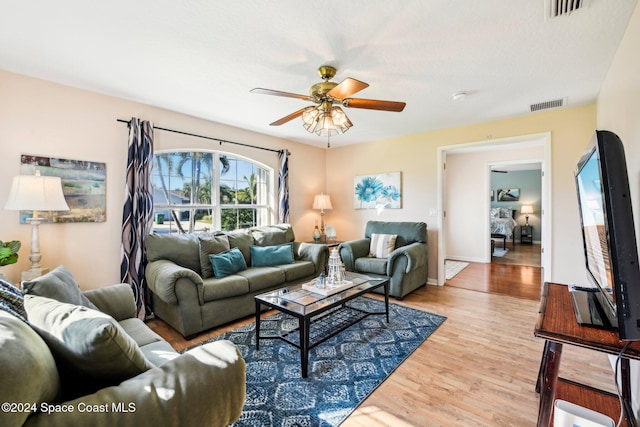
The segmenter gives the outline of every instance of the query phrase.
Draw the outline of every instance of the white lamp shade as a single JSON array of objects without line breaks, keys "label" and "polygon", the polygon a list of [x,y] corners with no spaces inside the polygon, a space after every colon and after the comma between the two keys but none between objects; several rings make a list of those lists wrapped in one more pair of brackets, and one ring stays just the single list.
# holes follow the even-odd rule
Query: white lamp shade
[{"label": "white lamp shade", "polygon": [[328,209],[332,209],[332,205],[331,203],[330,196],[328,195],[321,194],[315,196],[313,205],[313,209],[323,210]]},{"label": "white lamp shade", "polygon": [[531,214],[535,211],[533,211],[533,206],[531,205],[522,205],[521,208],[521,214]]},{"label": "white lamp shade", "polygon": [[12,184],[8,200],[5,205],[5,209],[10,210],[56,211],[64,211],[69,210],[62,191],[61,179],[59,177],[32,175],[18,175],[13,178]]}]

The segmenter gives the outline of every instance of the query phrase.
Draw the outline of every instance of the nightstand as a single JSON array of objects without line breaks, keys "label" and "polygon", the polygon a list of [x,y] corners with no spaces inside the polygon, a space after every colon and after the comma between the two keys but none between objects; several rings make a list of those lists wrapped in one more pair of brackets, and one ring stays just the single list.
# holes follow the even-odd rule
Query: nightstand
[{"label": "nightstand", "polygon": [[524,225],[520,226],[520,243],[523,244],[532,244],[533,242],[533,226],[531,225]]}]

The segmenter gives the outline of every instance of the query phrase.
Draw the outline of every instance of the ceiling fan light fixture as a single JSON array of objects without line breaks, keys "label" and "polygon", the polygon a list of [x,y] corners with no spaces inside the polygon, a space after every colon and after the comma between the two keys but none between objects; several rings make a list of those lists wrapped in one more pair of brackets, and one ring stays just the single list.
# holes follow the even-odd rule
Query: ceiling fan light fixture
[{"label": "ceiling fan light fixture", "polygon": [[317,121],[317,119],[320,114],[320,112],[316,106],[312,106],[305,108],[302,114],[302,118],[303,122],[307,125],[310,125]]}]

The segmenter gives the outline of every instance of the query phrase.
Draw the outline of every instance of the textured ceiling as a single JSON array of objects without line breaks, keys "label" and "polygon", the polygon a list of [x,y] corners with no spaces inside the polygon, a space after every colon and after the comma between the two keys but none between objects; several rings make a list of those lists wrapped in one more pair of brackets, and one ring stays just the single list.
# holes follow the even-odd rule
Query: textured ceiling
[{"label": "textured ceiling", "polygon": [[[325,64],[337,67],[336,83],[349,76],[371,84],[355,97],[407,102],[403,113],[345,109],[354,125],[347,133],[332,138],[332,145],[350,144],[528,114],[530,104],[567,97],[569,107],[594,102],[637,0],[590,0],[588,8],[564,17],[545,20],[543,0],[399,0],[365,0],[309,2],[296,0],[260,1],[164,0],[108,1],[64,0],[58,1],[0,0],[0,69],[15,72],[173,110],[209,120],[309,144],[325,146],[327,140],[304,131],[299,118],[276,128],[268,124],[309,104],[305,101],[249,93],[254,86],[307,95],[310,86],[320,80],[316,68]],[[466,90],[470,95],[463,101],[453,102],[452,93]],[[171,122],[157,125],[171,127]]]}]

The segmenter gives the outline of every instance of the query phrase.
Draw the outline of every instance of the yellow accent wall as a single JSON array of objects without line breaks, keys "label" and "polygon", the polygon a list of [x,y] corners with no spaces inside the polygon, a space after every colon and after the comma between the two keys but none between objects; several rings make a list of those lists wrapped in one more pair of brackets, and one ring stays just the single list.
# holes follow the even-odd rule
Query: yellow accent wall
[{"label": "yellow accent wall", "polygon": [[[428,226],[429,251],[429,281],[435,283],[437,276],[437,243],[441,233],[437,226],[437,218],[429,216],[430,209],[437,208],[437,152],[439,147],[549,132],[551,133],[551,200],[553,236],[550,243],[553,251],[550,279],[561,282],[578,282],[586,280],[584,273],[578,211],[573,178],[573,168],[596,128],[596,108],[594,104],[576,107],[538,112],[508,119],[429,132],[369,143],[340,147],[337,137],[326,155],[327,175],[327,193],[331,195],[334,209],[327,214],[327,222],[335,226],[339,241],[362,237],[367,220],[398,221],[425,221]],[[388,209],[379,214],[374,210],[354,210],[353,177],[358,175],[394,171],[402,171],[403,209]],[[478,176],[469,176],[470,181],[477,180]],[[455,197],[466,198],[463,193]]]}]

